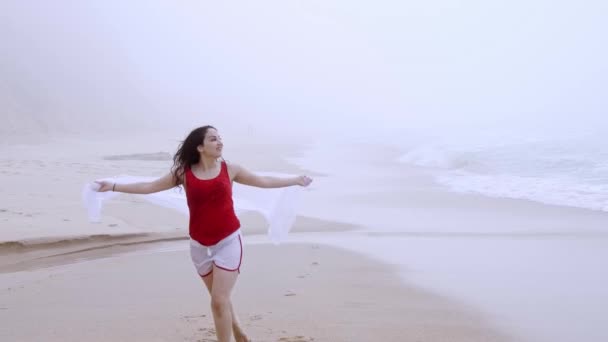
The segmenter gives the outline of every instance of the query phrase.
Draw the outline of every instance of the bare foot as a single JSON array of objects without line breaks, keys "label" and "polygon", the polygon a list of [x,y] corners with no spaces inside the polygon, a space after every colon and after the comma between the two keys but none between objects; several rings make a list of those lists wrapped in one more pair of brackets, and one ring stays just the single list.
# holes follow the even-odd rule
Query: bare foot
[{"label": "bare foot", "polygon": [[247,335],[243,334],[237,334],[236,331],[234,335],[236,342],[250,342],[252,341]]},{"label": "bare foot", "polygon": [[241,326],[233,326],[233,334],[236,341],[237,342],[251,342],[251,340],[243,331],[240,327]]},{"label": "bare foot", "polygon": [[243,337],[242,339],[238,339],[235,341],[240,342],[252,342],[252,340],[245,336],[246,337]]}]

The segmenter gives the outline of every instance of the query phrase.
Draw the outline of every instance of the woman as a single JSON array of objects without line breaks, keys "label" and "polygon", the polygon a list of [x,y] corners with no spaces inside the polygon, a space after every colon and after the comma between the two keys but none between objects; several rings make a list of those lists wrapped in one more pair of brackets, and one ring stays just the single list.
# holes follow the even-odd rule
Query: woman
[{"label": "woman", "polygon": [[154,181],[142,183],[120,184],[104,181],[97,182],[100,186],[99,191],[112,191],[137,194],[147,194],[166,190],[180,185],[184,186],[190,215],[189,220],[190,250],[192,260],[197,271],[211,295],[211,305],[218,342],[229,342],[233,333],[236,341],[249,341],[238,320],[231,303],[231,293],[238,277],[242,256],[242,248],[240,223],[235,213],[232,198],[232,182],[263,188],[276,188],[292,186],[308,186],[313,180],[306,176],[290,178],[264,177],[256,175],[237,164],[225,162],[222,158],[223,144],[217,130],[211,126],[203,126],[193,130],[179,147],[173,159],[174,164],[170,173]]}]

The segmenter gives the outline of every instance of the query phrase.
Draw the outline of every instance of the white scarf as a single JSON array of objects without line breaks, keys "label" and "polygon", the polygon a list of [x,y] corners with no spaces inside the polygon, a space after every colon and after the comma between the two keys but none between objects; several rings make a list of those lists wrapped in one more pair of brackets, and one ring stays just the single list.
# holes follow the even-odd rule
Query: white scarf
[{"label": "white scarf", "polygon": [[[273,243],[279,244],[286,238],[295,220],[297,207],[301,190],[300,186],[293,186],[285,188],[269,189],[264,189],[233,183],[233,198],[236,216],[248,211],[256,211],[263,215],[268,225],[268,235]],[[87,210],[89,221],[94,222],[100,222],[104,202],[114,198],[120,194],[116,192],[98,192],[98,183],[88,183],[83,186],[82,197],[84,206]],[[189,213],[184,189],[175,188],[152,194],[136,195],[156,205],[176,210],[186,215]],[[121,184],[125,184],[154,181],[157,177],[143,177],[123,175],[102,179]],[[259,173],[259,175],[284,177],[289,175],[274,173]]]}]

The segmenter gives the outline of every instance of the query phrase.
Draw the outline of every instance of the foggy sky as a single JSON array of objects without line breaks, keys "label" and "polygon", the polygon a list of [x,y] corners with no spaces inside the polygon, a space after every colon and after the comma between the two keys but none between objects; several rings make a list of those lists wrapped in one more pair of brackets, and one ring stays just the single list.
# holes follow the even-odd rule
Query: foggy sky
[{"label": "foggy sky", "polygon": [[607,127],[608,35],[608,5],[601,1],[447,1],[269,1],[241,3],[223,3],[200,1],[30,1],[3,0],[0,4],[0,105],[4,126],[0,131],[86,131],[103,127],[111,130],[181,128],[210,123],[230,129],[252,130],[281,136],[385,134],[391,136],[414,129],[443,130],[482,127],[547,127],[559,129]]}]

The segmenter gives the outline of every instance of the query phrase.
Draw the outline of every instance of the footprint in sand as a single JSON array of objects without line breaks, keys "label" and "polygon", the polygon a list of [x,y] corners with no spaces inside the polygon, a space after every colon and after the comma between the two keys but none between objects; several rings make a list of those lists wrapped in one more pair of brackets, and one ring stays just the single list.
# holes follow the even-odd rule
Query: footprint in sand
[{"label": "footprint in sand", "polygon": [[250,316],[249,320],[252,321],[256,321],[264,319],[262,315],[253,315],[251,316]]},{"label": "footprint in sand", "polygon": [[190,315],[182,316],[182,318],[189,319],[203,318],[207,316],[204,314],[201,315]]},{"label": "footprint in sand", "polygon": [[202,328],[198,330],[204,332],[208,337],[212,337],[216,336],[216,332],[214,328]]},{"label": "footprint in sand", "polygon": [[206,317],[206,315],[202,314],[204,315],[192,315],[182,316],[182,319],[186,320],[189,323],[195,322],[201,319]]},{"label": "footprint in sand", "polygon": [[307,337],[299,335],[300,336],[287,337],[283,337],[278,340],[280,342],[310,342],[314,341],[314,338],[310,337]]},{"label": "footprint in sand", "polygon": [[200,328],[198,329],[199,333],[203,333],[205,335],[201,338],[202,337],[197,337],[196,341],[199,342],[216,342],[218,341],[214,338],[216,337],[215,330],[212,328]]}]

